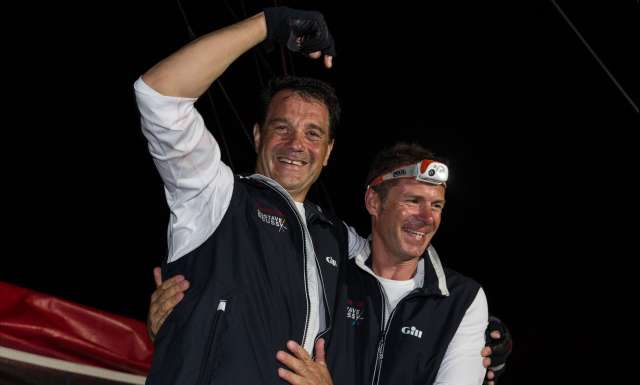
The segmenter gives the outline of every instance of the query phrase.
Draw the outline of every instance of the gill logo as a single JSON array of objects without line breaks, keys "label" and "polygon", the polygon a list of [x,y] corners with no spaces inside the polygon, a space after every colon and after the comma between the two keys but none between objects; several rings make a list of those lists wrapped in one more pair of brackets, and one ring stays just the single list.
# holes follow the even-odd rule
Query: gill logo
[{"label": "gill logo", "polygon": [[337,261],[333,258],[331,256],[327,256],[329,257],[326,257],[326,261],[330,264],[335,267],[337,267]]},{"label": "gill logo", "polygon": [[424,332],[418,329],[414,326],[409,327],[407,326],[401,328],[401,332],[404,334],[406,334],[417,337],[417,338],[421,338],[421,337],[423,333]]}]

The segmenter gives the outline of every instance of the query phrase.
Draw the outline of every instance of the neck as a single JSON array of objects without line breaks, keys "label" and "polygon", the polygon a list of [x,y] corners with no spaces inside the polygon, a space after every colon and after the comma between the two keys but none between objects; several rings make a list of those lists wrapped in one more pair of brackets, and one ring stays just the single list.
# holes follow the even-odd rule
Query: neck
[{"label": "neck", "polygon": [[372,268],[375,274],[383,278],[394,280],[410,280],[416,275],[419,258],[414,258],[407,260],[401,260],[396,257],[387,251],[382,242],[376,242],[378,237],[373,238],[371,248]]},{"label": "neck", "polygon": [[284,186],[280,182],[267,173],[262,170],[259,163],[256,165],[255,172],[256,174],[260,174],[269,178],[275,181],[283,188],[287,191],[295,202],[304,203],[305,199],[306,199],[306,195],[309,189],[302,191],[293,191],[288,189]]},{"label": "neck", "polygon": [[374,273],[380,277],[392,280],[404,281],[412,279],[415,275],[417,270],[418,261],[417,259],[395,263],[377,259],[375,255],[372,252],[372,266]]}]

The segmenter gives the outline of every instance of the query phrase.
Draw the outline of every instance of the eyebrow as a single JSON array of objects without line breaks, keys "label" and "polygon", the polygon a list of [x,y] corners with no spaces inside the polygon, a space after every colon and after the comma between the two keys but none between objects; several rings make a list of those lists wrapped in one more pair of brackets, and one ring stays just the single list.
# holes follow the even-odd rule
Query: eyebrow
[{"label": "eyebrow", "polygon": [[[417,199],[423,201],[427,200],[421,195],[410,194],[405,196],[408,199]],[[434,200],[433,203],[442,203],[442,204],[446,203],[446,199],[440,199],[438,200]]]},{"label": "eyebrow", "polygon": [[[292,124],[288,119],[280,117],[276,117],[268,120],[266,124],[269,125],[275,123],[283,123],[289,126],[293,125]],[[315,123],[309,123],[305,125],[305,128],[310,129],[314,129],[318,130],[323,133],[323,134],[328,132],[328,129],[325,129],[321,126]]]},{"label": "eyebrow", "polygon": [[276,117],[277,118],[272,118],[267,121],[267,125],[274,123],[284,123],[288,125],[291,125],[290,121],[288,119],[284,118]]}]

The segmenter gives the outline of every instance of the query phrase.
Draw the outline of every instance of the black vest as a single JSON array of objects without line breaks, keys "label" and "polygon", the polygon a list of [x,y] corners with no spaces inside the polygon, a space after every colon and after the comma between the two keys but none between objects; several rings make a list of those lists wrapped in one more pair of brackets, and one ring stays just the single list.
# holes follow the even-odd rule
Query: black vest
[{"label": "black vest", "polygon": [[[277,350],[286,350],[285,341],[292,339],[301,344],[306,331],[309,303],[306,287],[306,256],[302,226],[297,218],[297,211],[280,192],[262,182],[246,178],[236,177],[231,201],[223,219],[213,234],[199,247],[176,261],[163,266],[163,277],[182,274],[192,283],[183,299],[165,321],[156,338],[156,348],[147,384],[187,385],[192,384],[284,384],[277,374],[278,363],[275,357]],[[313,240],[317,263],[324,288],[327,326],[331,325],[340,271],[346,258],[347,246],[346,231],[341,221],[323,214],[316,206],[305,203],[307,225]],[[322,336],[329,339],[330,332]]]},{"label": "black vest", "polygon": [[425,282],[422,288],[417,288],[401,300],[392,314],[387,328],[383,330],[384,316],[384,307],[382,287],[374,277],[357,266],[354,259],[349,260],[343,272],[345,276],[342,280],[331,341],[327,353],[329,367],[332,371],[335,385],[362,384],[383,385],[432,384],[449,345],[468,308],[474,300],[480,287],[478,283],[452,270],[444,269],[449,296],[445,296],[438,287],[438,277],[425,252]]}]

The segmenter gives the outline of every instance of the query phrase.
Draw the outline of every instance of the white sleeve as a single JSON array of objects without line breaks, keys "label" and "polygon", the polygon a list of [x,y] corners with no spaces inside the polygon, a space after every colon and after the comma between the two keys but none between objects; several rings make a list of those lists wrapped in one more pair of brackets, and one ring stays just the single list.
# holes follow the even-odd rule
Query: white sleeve
[{"label": "white sleeve", "polygon": [[485,330],[488,324],[488,309],[486,297],[481,287],[475,299],[466,312],[464,317],[448,347],[438,372],[434,385],[481,385],[485,375],[485,369],[482,364],[481,350],[485,345]]},{"label": "white sleeve", "polygon": [[370,253],[370,248],[368,240],[360,236],[354,228],[343,222],[343,223],[347,230],[348,234],[348,254],[350,259],[358,255],[363,255],[368,256]]},{"label": "white sleeve", "polygon": [[168,262],[174,261],[201,245],[215,230],[220,223],[229,205],[232,196],[234,179],[231,169],[220,160],[220,147],[205,126],[203,119],[194,106],[196,99],[192,98],[172,97],[160,94],[139,78],[134,85],[136,99],[140,113],[142,130],[148,142],[148,147],[165,186],[165,195],[171,213],[168,231]]}]

